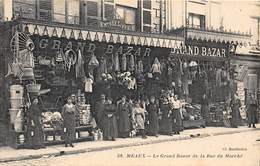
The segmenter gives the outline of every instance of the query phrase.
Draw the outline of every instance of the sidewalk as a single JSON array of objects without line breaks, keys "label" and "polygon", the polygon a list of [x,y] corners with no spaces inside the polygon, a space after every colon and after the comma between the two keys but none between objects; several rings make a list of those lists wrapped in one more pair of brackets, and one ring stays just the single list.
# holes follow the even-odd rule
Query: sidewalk
[{"label": "sidewalk", "polygon": [[258,124],[256,129],[252,128],[249,128],[245,126],[237,128],[212,127],[184,130],[180,135],[168,136],[160,135],[158,138],[149,136],[146,140],[139,137],[135,138],[131,138],[121,139],[119,138],[115,141],[95,141],[76,143],[74,148],[65,148],[64,145],[50,146],[44,149],[35,150],[27,149],[15,149],[8,147],[4,147],[0,148],[0,163],[3,162],[14,161],[39,158],[53,156],[57,156],[71,154],[83,153],[87,152],[102,151],[110,149],[127,147],[158,143],[170,141],[174,141],[192,139],[198,134],[200,134],[199,138],[200,137],[204,137],[221,135],[253,131],[260,131],[260,124]]}]

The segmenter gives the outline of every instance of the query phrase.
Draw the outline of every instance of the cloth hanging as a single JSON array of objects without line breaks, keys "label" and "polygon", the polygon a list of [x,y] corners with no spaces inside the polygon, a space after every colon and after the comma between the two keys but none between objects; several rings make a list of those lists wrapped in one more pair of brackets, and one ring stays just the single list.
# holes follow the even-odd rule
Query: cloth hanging
[{"label": "cloth hanging", "polygon": [[21,51],[20,51],[17,59],[19,63],[20,63],[24,66],[23,67],[33,68],[34,67],[34,63],[33,54],[32,52],[26,49],[25,49]]},{"label": "cloth hanging", "polygon": [[130,77],[132,78],[130,79],[127,87],[129,89],[136,89],[137,85],[136,80],[134,77]]},{"label": "cloth hanging", "polygon": [[221,86],[221,75],[222,69],[217,69],[216,74],[216,86],[219,87]]},{"label": "cloth hanging", "polygon": [[152,73],[160,73],[161,75],[161,65],[157,57],[156,57],[153,64],[151,69]]},{"label": "cloth hanging", "polygon": [[102,73],[100,74],[107,73],[107,62],[105,58],[103,56],[102,59],[100,61],[100,67],[99,65],[100,69],[100,73]]},{"label": "cloth hanging", "polygon": [[85,92],[86,92],[92,93],[93,89],[92,91],[93,87],[92,89],[93,81],[91,78],[86,78],[85,81]]},{"label": "cloth hanging", "polygon": [[14,75],[14,76],[19,78],[20,80],[24,74],[24,69],[22,65],[23,64],[17,63],[9,63],[8,66],[8,73],[4,76],[7,77],[10,75]]},{"label": "cloth hanging", "polygon": [[116,71],[120,71],[119,59],[118,54],[117,52],[114,57],[114,70]]},{"label": "cloth hanging", "polygon": [[134,55],[132,54],[130,54],[129,63],[129,71],[134,71],[135,69],[135,62]]},{"label": "cloth hanging", "polygon": [[141,59],[139,62],[138,60],[138,66],[137,64],[138,68],[138,70],[141,74],[143,71],[143,63]]},{"label": "cloth hanging", "polygon": [[84,61],[82,57],[81,51],[79,49],[78,54],[76,65],[76,71],[75,69],[76,73],[76,78],[81,78],[85,76],[84,65]]},{"label": "cloth hanging", "polygon": [[91,58],[88,64],[89,66],[89,68],[95,68],[99,66],[99,62],[94,54],[95,53],[92,53]]},{"label": "cloth hanging", "polygon": [[121,67],[122,71],[126,71],[127,67],[127,61],[126,54],[123,54],[122,56],[122,60]]}]

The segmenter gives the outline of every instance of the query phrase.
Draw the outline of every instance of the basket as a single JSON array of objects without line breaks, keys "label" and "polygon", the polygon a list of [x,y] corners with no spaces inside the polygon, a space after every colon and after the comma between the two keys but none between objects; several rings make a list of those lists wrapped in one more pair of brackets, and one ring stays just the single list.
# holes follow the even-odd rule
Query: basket
[{"label": "basket", "polygon": [[11,109],[20,109],[23,105],[23,99],[19,99],[13,98],[15,99],[11,98],[10,101]]},{"label": "basket", "polygon": [[41,84],[30,84],[26,85],[27,92],[32,93],[39,93],[39,92],[41,88]]},{"label": "basket", "polygon": [[24,71],[23,77],[22,75],[22,80],[34,80],[34,77],[33,68],[24,68],[23,73]]},{"label": "basket", "polygon": [[22,99],[23,98],[24,90],[23,86],[21,85],[11,85],[10,88],[10,98],[15,99]]}]

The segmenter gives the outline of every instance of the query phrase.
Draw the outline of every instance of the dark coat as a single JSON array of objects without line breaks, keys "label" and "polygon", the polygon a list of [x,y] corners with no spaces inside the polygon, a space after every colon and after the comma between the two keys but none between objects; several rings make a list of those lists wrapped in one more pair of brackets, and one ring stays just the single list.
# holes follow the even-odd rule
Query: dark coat
[{"label": "dark coat", "polygon": [[148,129],[149,133],[155,135],[153,134],[158,134],[159,126],[158,114],[159,110],[158,106],[155,104],[149,104],[147,107],[148,114],[148,118],[149,122]]},{"label": "dark coat", "polygon": [[116,111],[116,106],[112,104],[108,105],[110,104],[105,104],[105,108],[103,116],[103,133],[104,139],[108,139],[110,137],[114,137],[114,138],[118,136],[118,133],[116,115],[117,109]]},{"label": "dark coat", "polygon": [[173,125],[173,131],[175,132],[179,132],[181,129],[182,125],[182,121],[181,114],[179,109],[174,110],[172,111]]},{"label": "dark coat", "polygon": [[232,108],[231,117],[232,115],[231,123],[233,127],[237,127],[238,123],[239,125],[240,119],[240,112],[239,108],[241,107],[241,103],[239,99],[238,98],[236,99],[232,99],[231,102],[231,110]]},{"label": "dark coat", "polygon": [[172,132],[172,122],[171,109],[169,104],[162,104],[161,107],[162,114],[162,118],[161,122],[160,131],[163,133],[168,134]]},{"label": "dark coat", "polygon": [[99,100],[96,104],[95,109],[95,114],[98,128],[102,129],[103,126],[102,123],[103,120],[102,120],[105,108],[105,104],[100,101]]},{"label": "dark coat", "polygon": [[126,102],[125,104],[119,103],[118,108],[118,118],[119,116],[118,123],[118,131],[121,132],[129,132],[130,130],[130,108],[128,104]]},{"label": "dark coat", "polygon": [[28,123],[27,130],[28,142],[28,146],[31,148],[37,148],[43,145],[44,141],[44,137],[43,128],[41,120],[41,115],[42,111],[38,105],[36,105],[32,104],[29,109],[28,112]]},{"label": "dark coat", "polygon": [[247,112],[248,120],[248,124],[253,124],[257,123],[257,111],[258,105],[257,107],[257,102],[256,100],[253,100],[249,101]]},{"label": "dark coat", "polygon": [[204,119],[205,119],[207,125],[210,121],[210,113],[209,100],[207,99],[202,99],[201,102],[201,115],[203,118]]},{"label": "dark coat", "polygon": [[75,118],[76,108],[74,104],[71,108],[66,104],[65,104],[62,109],[62,113],[63,121],[64,128],[66,128],[66,131],[64,132],[65,138],[65,142],[67,143],[71,143],[75,138]]}]

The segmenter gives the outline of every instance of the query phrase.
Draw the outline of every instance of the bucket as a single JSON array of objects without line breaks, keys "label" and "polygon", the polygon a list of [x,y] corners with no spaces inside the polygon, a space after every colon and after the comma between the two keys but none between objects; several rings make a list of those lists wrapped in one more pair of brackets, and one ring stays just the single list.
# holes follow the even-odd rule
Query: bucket
[{"label": "bucket", "polygon": [[10,104],[12,109],[20,109],[23,105],[23,99],[19,99],[13,98],[15,99],[11,98],[10,100]]},{"label": "bucket", "polygon": [[10,123],[14,124],[16,119],[16,117],[18,113],[20,110],[21,109],[9,109],[10,119]]},{"label": "bucket", "polygon": [[33,68],[24,68],[23,71],[24,73],[22,77],[22,80],[34,80],[34,77]]},{"label": "bucket", "polygon": [[23,86],[21,85],[11,85],[10,88],[10,98],[15,99],[22,99],[23,98],[24,90]]},{"label": "bucket", "polygon": [[30,84],[26,85],[27,92],[32,93],[39,93],[39,92],[41,88],[41,84]]}]

